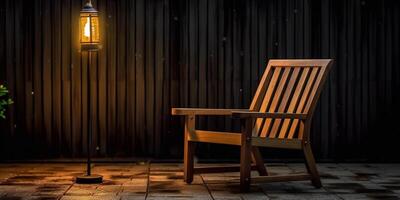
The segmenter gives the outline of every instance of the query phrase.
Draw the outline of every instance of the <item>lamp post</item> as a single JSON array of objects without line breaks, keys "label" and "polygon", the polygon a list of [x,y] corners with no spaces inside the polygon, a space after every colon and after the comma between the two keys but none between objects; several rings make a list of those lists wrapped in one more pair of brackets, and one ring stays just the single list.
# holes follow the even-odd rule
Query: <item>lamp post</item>
[{"label": "lamp post", "polygon": [[88,85],[87,89],[88,93],[88,105],[88,122],[87,153],[87,170],[85,175],[79,176],[76,177],[76,183],[91,184],[98,183],[102,183],[103,179],[102,175],[97,175],[91,174],[91,163],[92,123],[91,109],[90,102],[91,97],[90,86],[91,81],[90,78],[90,70],[89,70],[91,63],[91,54],[94,53],[100,49],[99,28],[99,24],[98,11],[95,9],[93,7],[90,0],[88,0],[84,6],[80,13],[80,18],[79,29],[80,35],[81,51],[88,51],[87,77]]}]

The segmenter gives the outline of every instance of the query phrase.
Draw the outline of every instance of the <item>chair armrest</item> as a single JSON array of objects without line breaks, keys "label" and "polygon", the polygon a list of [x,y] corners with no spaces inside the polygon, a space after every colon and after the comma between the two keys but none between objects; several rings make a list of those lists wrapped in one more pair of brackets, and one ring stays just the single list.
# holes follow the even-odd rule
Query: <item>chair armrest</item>
[{"label": "chair armrest", "polygon": [[279,118],[283,119],[287,118],[292,119],[306,119],[307,117],[307,115],[306,114],[288,113],[268,113],[260,112],[242,111],[234,111],[232,114],[233,117],[238,118]]},{"label": "chair armrest", "polygon": [[250,111],[247,109],[219,109],[201,108],[172,108],[172,115],[232,115],[232,112],[237,111]]}]

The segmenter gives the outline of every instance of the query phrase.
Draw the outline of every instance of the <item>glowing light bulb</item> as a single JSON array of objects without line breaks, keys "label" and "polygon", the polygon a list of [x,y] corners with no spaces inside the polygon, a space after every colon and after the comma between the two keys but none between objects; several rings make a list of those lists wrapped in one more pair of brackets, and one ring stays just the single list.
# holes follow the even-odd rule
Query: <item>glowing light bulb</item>
[{"label": "glowing light bulb", "polygon": [[88,16],[87,19],[86,23],[84,27],[84,36],[89,37],[90,37],[90,19]]}]

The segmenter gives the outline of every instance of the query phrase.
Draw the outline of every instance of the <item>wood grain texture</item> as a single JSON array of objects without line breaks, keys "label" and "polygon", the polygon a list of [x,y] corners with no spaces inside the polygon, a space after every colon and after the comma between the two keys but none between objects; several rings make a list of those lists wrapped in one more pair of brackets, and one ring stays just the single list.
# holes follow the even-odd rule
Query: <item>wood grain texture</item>
[{"label": "wood grain texture", "polygon": [[[97,0],[92,2],[100,12],[102,50],[90,58],[95,65],[90,68],[92,96],[87,96],[86,66],[87,56],[79,52],[78,29],[78,17],[83,1],[67,0],[39,0],[35,1],[5,0],[0,2],[0,83],[8,85],[15,103],[7,112],[7,120],[0,120],[0,159],[18,158],[42,158],[81,157],[85,155],[87,123],[87,99],[91,99],[93,115],[98,115],[93,123],[95,136],[93,141],[100,149],[95,156],[103,157],[154,156],[161,158],[180,158],[182,153],[181,144],[182,122],[178,117],[171,117],[171,107],[230,108],[239,109],[264,106],[261,100],[250,103],[260,81],[270,81],[272,76],[262,76],[269,59],[310,58],[334,58],[335,63],[315,110],[311,131],[313,149],[317,158],[337,159],[348,158],[400,159],[391,148],[400,139],[399,128],[394,121],[400,111],[400,69],[400,38],[400,2],[393,0],[382,1],[376,0],[322,0],[273,1],[253,0]],[[233,131],[240,131],[240,127],[229,118],[213,116],[209,118],[200,117],[197,128]],[[233,149],[199,145],[199,158],[216,158],[215,150],[223,158],[234,157]],[[282,120],[278,123],[271,122],[271,129],[282,127],[290,137],[296,137],[291,127],[297,127],[298,120]],[[297,104],[289,104],[287,111],[297,112]],[[263,128],[264,119],[258,119],[258,129]],[[369,148],[372,143],[383,147],[378,149]],[[309,66],[306,60],[298,65]],[[276,159],[286,156],[276,154]],[[376,138],[378,132],[382,137]]]}]

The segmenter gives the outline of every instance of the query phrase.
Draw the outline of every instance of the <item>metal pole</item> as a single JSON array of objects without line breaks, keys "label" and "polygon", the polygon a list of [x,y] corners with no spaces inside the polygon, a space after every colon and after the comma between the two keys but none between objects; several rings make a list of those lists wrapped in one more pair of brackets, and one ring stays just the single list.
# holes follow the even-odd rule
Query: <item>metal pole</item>
[{"label": "metal pole", "polygon": [[95,184],[102,183],[103,179],[104,178],[100,175],[92,175],[91,172],[91,163],[92,131],[93,129],[92,124],[93,118],[91,110],[91,88],[91,81],[90,70],[92,53],[89,50],[88,53],[87,59],[88,59],[86,72],[87,70],[87,95],[88,93],[87,100],[88,123],[87,142],[87,171],[86,175],[76,177],[76,183],[91,184]]},{"label": "metal pole", "polygon": [[88,51],[87,78],[87,87],[88,94],[87,98],[88,114],[88,128],[87,147],[87,176],[90,176],[91,174],[91,148],[92,130],[92,125],[91,106],[90,102],[91,98],[91,86],[90,73],[91,57],[91,53],[92,52]]}]

